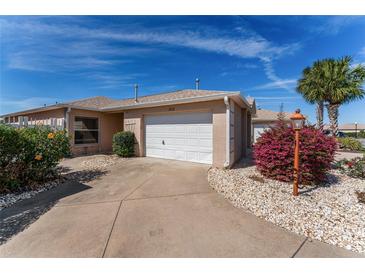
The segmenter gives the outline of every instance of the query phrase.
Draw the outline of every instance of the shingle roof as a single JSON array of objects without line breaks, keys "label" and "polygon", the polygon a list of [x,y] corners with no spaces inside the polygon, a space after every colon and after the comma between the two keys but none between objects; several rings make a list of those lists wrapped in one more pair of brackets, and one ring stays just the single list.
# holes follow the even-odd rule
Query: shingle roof
[{"label": "shingle roof", "polygon": [[31,109],[19,112],[7,114],[8,115],[20,114],[33,112],[38,111],[45,111],[52,108],[52,109],[60,107],[69,107],[67,106],[76,107],[90,109],[101,110],[107,110],[111,108],[125,107],[132,106],[136,106],[137,104],[152,103],[161,103],[175,100],[184,99],[192,99],[201,97],[205,97],[217,95],[236,94],[238,92],[232,92],[212,90],[198,90],[186,89],[176,91],[138,97],[138,102],[136,103],[134,98],[118,100],[102,96],[99,96],[66,102],[39,108]]},{"label": "shingle roof", "polygon": [[[340,124],[338,127],[338,128],[340,131],[343,130],[355,130],[357,128],[357,130],[365,130],[365,124],[357,124],[357,127],[356,127],[355,123],[348,123],[346,124]],[[328,129],[331,127],[328,125],[324,125],[324,129]]]},{"label": "shingle roof", "polygon": [[[138,103],[144,103],[163,102],[182,99],[201,97],[212,95],[226,94],[230,92],[225,91],[205,90],[195,90],[187,89],[185,90],[180,90],[172,92],[163,93],[152,95],[138,97]],[[104,107],[108,108],[119,107],[127,106],[135,104],[135,100],[133,97],[132,99],[116,100]]]},{"label": "shingle roof", "polygon": [[[279,118],[278,117],[279,112],[263,109],[257,109],[256,111],[256,115],[253,117],[252,118],[253,121],[275,121]],[[285,112],[284,113],[284,119],[286,120],[290,120],[291,113]]]},{"label": "shingle roof", "polygon": [[107,97],[101,96],[98,96],[94,97],[78,100],[73,101],[65,103],[66,104],[72,106],[78,107],[93,108],[98,108],[96,109],[102,108],[118,100],[115,100]]}]

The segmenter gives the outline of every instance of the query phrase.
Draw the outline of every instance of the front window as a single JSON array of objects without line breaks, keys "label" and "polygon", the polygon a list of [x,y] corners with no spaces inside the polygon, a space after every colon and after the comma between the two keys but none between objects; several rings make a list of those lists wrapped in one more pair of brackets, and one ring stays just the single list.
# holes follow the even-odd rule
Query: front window
[{"label": "front window", "polygon": [[80,117],[75,117],[74,127],[75,137],[75,144],[93,144],[98,143],[99,127],[98,122],[98,118]]}]

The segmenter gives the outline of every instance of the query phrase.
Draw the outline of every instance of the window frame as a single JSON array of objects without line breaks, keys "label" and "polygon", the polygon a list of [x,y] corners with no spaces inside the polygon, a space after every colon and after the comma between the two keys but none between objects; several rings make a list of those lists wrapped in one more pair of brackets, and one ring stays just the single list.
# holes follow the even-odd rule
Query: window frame
[{"label": "window frame", "polygon": [[[74,136],[73,145],[76,146],[80,147],[91,146],[96,146],[100,144],[100,136],[101,138],[100,129],[100,118],[95,116],[91,116],[75,115],[73,118],[73,138]],[[76,131],[96,131],[98,132],[97,137],[98,135],[98,139],[97,142],[93,143],[88,143],[76,144]],[[93,130],[85,129],[76,129],[75,126],[76,120],[77,118],[92,119],[96,119],[97,121],[97,123],[98,129],[91,129]]]}]

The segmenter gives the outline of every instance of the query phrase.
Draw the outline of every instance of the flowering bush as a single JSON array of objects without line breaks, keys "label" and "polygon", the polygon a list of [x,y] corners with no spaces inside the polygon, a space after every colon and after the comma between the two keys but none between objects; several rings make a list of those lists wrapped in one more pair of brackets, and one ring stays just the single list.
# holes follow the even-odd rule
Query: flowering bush
[{"label": "flowering bush", "polygon": [[[279,122],[273,127],[265,131],[257,141],[254,147],[254,156],[257,167],[261,174],[267,177],[278,180],[288,182],[293,180],[294,141],[294,130],[283,123]],[[322,131],[310,126],[305,126],[300,132],[300,162],[301,182],[304,184],[318,184],[324,180],[326,171],[330,169],[337,146],[336,140],[332,137],[326,136]]]},{"label": "flowering bush", "polygon": [[365,155],[363,158],[359,157],[349,160],[345,159],[338,161],[335,165],[335,167],[339,169],[344,173],[350,176],[350,177],[361,178],[365,178]]},{"label": "flowering bush", "polygon": [[16,129],[5,125],[0,125],[0,192],[5,192],[19,189],[19,188],[42,182],[55,176],[56,174],[56,167],[60,159],[70,154],[70,149],[69,140],[64,131],[58,131],[54,132],[48,127],[40,127]]}]

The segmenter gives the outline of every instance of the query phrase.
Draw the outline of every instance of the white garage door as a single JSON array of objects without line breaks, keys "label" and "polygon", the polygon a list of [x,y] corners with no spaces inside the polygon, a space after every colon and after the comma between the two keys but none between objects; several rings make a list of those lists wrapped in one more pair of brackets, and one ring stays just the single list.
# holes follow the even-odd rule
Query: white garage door
[{"label": "white garage door", "polygon": [[146,156],[160,158],[181,160],[195,162],[211,164],[213,151],[212,146],[212,113],[189,113],[185,114],[178,114],[151,116],[145,116],[145,139],[146,143],[145,147],[146,151]]},{"label": "white garage door", "polygon": [[263,124],[257,124],[255,125],[254,126],[254,142],[258,141],[257,140],[261,135],[264,131],[265,129],[269,128],[269,125]]}]

